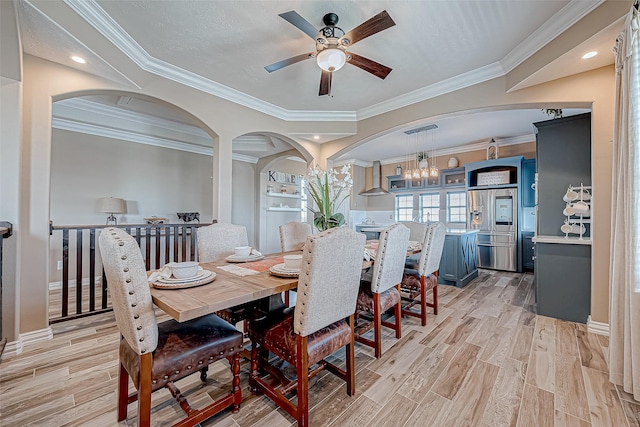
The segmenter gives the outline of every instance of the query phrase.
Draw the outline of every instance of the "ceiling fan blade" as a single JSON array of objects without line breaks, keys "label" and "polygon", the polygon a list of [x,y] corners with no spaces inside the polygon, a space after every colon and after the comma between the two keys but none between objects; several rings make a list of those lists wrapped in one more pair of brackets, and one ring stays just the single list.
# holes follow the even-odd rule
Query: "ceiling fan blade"
[{"label": "ceiling fan blade", "polygon": [[325,71],[323,70],[321,75],[319,92],[319,96],[328,95],[329,95],[331,90],[332,72]]},{"label": "ceiling fan blade", "polygon": [[392,69],[362,56],[349,52],[351,59],[347,62],[362,69],[380,78],[381,79],[385,79]]},{"label": "ceiling fan blade", "polygon": [[318,30],[310,23],[304,18],[295,11],[289,11],[278,15],[299,29],[310,37],[314,40],[316,40],[318,34]]},{"label": "ceiling fan blade", "polygon": [[350,40],[350,44],[352,45],[363,39],[382,31],[395,25],[395,23],[387,12],[386,9],[375,16],[364,22],[343,36]]},{"label": "ceiling fan blade", "polygon": [[270,73],[292,64],[308,59],[312,58],[315,52],[312,52],[299,55],[286,59],[280,61],[270,65],[263,67]]}]

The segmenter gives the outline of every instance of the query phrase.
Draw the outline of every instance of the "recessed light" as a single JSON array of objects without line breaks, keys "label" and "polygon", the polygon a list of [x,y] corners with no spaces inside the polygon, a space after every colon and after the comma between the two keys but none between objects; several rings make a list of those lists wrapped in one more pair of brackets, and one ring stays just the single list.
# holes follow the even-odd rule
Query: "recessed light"
[{"label": "recessed light", "polygon": [[587,53],[582,56],[582,59],[588,59],[593,57],[597,55],[599,53],[595,51],[592,51]]},{"label": "recessed light", "polygon": [[79,56],[71,56],[71,59],[76,62],[81,64],[85,64],[86,62],[87,61],[83,58]]},{"label": "recessed light", "polygon": [[318,140],[320,139],[320,136],[319,135],[315,135],[314,134],[313,139]]}]

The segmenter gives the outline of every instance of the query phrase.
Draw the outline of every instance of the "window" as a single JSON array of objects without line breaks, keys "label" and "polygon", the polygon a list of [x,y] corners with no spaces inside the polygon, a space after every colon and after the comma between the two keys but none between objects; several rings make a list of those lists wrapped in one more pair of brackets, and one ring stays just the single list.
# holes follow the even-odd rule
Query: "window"
[{"label": "window", "polygon": [[447,192],[447,221],[451,223],[466,223],[466,192],[462,191],[458,192]]},{"label": "window", "polygon": [[440,206],[440,193],[428,193],[426,194],[420,194],[420,215],[423,222],[437,222],[441,219],[439,218]]},{"label": "window", "polygon": [[395,201],[395,209],[396,221],[411,221],[413,216],[413,195],[409,194],[410,195],[397,195]]}]

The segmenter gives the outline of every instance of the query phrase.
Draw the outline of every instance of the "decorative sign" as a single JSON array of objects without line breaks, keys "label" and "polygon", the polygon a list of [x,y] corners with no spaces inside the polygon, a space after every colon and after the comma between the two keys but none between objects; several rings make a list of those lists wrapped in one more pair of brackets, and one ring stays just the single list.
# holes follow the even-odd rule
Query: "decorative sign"
[{"label": "decorative sign", "polygon": [[300,184],[301,175],[290,174],[282,172],[274,171],[268,171],[268,181],[277,182],[279,183],[301,185]]},{"label": "decorative sign", "polygon": [[477,185],[479,186],[483,185],[487,186],[496,185],[506,184],[510,184],[510,171],[481,172],[477,173]]}]

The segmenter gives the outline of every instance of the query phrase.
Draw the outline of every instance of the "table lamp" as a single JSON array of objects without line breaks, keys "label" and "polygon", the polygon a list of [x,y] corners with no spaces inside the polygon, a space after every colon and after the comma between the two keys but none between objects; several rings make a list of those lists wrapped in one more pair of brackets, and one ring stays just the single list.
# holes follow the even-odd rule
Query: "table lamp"
[{"label": "table lamp", "polygon": [[109,225],[117,225],[117,220],[114,214],[117,213],[126,213],[126,202],[124,199],[111,197],[107,197],[103,198],[100,198],[98,202],[98,212],[109,213],[106,224]]}]

